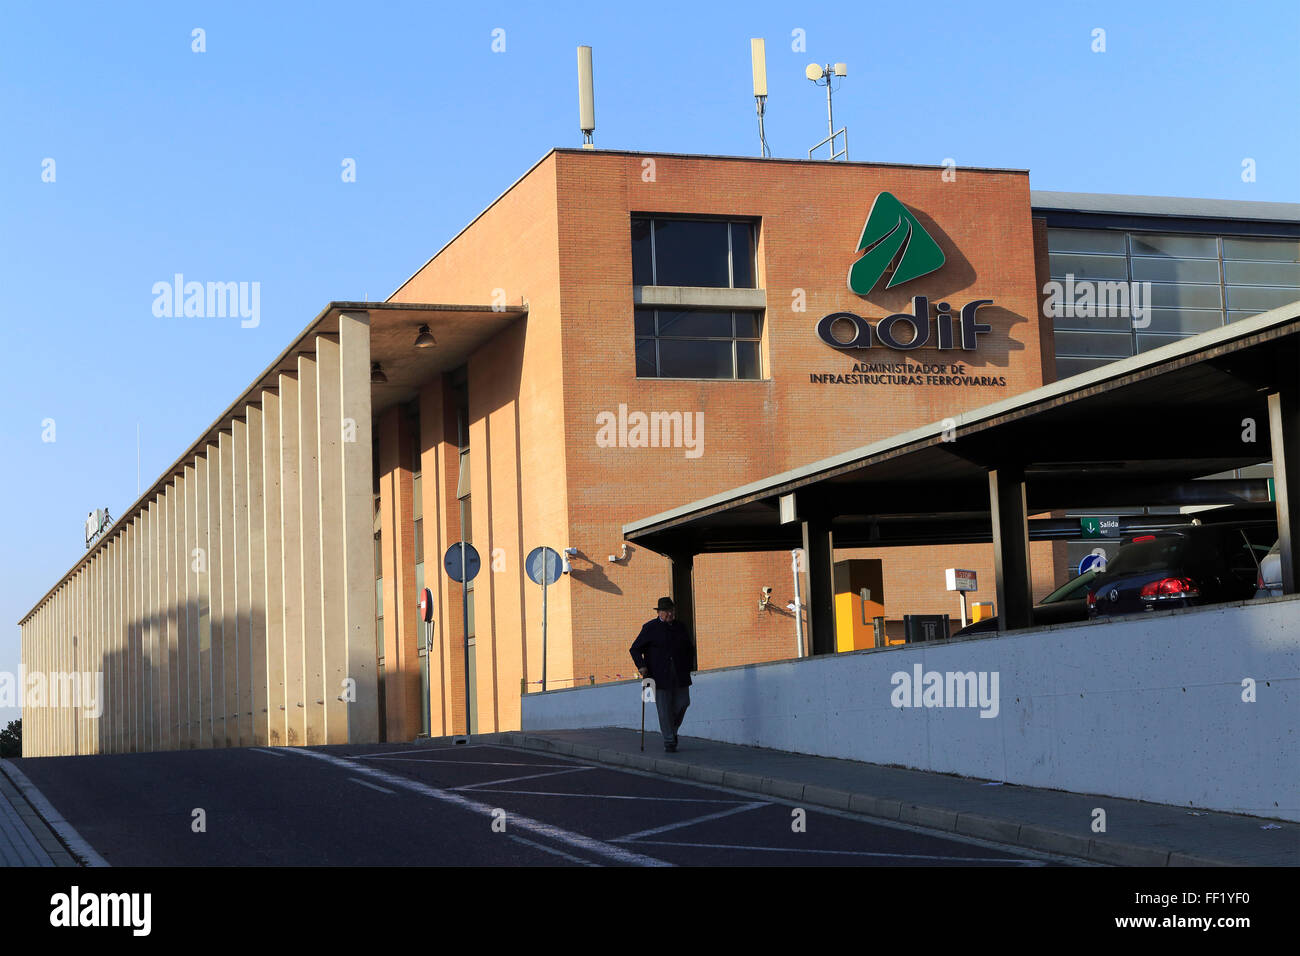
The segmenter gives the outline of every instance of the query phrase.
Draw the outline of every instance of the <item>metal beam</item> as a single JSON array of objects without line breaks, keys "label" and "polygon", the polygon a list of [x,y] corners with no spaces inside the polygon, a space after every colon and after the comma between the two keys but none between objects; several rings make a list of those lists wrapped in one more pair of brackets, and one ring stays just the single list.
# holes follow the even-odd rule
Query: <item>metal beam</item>
[{"label": "metal beam", "polygon": [[994,550],[997,607],[1000,630],[1028,627],[1032,624],[1032,600],[1029,569],[1029,540],[1024,470],[1019,466],[1006,466],[989,471],[989,491]]},{"label": "metal beam", "polygon": [[833,546],[830,516],[816,513],[805,518],[802,523],[803,546],[807,559],[809,598],[808,605],[811,654],[828,654],[836,651],[833,567]]},{"label": "metal beam", "polygon": [[1280,544],[1282,589],[1284,594],[1294,594],[1298,591],[1296,546],[1300,545],[1300,387],[1293,378],[1283,383],[1279,390],[1268,395],[1269,427],[1272,450],[1278,531]]}]

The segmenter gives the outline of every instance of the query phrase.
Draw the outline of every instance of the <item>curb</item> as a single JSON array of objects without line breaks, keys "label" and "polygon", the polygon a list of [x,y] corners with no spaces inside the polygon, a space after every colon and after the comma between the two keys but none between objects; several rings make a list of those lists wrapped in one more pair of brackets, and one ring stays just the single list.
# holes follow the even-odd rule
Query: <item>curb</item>
[{"label": "curb", "polygon": [[614,767],[626,767],[755,793],[963,835],[1109,865],[1153,867],[1217,866],[1238,866],[1242,863],[1202,857],[1169,848],[1101,840],[1008,819],[908,803],[899,799],[882,797],[695,764],[513,732],[499,734],[501,744],[571,756]]},{"label": "curb", "polygon": [[0,772],[4,773],[50,829],[66,847],[70,855],[78,864],[90,867],[110,867],[109,863],[95,851],[70,823],[64,819],[26,775],[9,760],[0,760]]}]

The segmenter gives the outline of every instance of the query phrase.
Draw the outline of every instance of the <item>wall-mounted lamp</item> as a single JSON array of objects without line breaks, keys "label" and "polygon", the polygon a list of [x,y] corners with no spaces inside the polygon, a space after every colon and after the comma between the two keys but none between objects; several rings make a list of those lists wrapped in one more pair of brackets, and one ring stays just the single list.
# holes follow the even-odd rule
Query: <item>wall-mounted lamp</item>
[{"label": "wall-mounted lamp", "polygon": [[579,549],[572,547],[566,547],[563,551],[561,573],[570,573],[571,569],[569,558],[577,554]]},{"label": "wall-mounted lamp", "polygon": [[772,587],[765,586],[760,589],[760,600],[758,606],[759,611],[767,610],[771,602]]},{"label": "wall-mounted lamp", "polygon": [[435,347],[437,344],[427,324],[420,325],[414,344],[415,348],[428,348]]},{"label": "wall-mounted lamp", "polygon": [[371,384],[386,384],[388,380],[379,362],[372,362]]}]

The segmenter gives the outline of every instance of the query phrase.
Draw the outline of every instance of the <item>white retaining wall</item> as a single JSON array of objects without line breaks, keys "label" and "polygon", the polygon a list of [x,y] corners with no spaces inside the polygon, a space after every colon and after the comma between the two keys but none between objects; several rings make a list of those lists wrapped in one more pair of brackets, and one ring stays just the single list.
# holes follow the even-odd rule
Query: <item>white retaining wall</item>
[{"label": "white retaining wall", "polygon": [[[1264,601],[1076,624],[981,639],[963,639],[724,669],[696,674],[682,734],[741,744],[958,774],[1027,785],[1300,820],[1300,601],[1291,596]],[[622,682],[524,696],[523,730],[611,727],[640,727],[639,682]],[[893,675],[913,675],[917,663],[923,671],[997,673],[998,715],[981,718],[979,707],[895,707],[903,692]],[[1247,677],[1255,680],[1255,703],[1243,702]],[[647,729],[658,730],[653,705],[646,705]]]}]

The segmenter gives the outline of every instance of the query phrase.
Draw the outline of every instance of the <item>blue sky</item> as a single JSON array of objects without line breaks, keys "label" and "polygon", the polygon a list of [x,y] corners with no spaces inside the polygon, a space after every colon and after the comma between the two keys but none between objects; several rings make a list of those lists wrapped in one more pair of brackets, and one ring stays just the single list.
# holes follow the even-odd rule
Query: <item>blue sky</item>
[{"label": "blue sky", "polygon": [[[116,518],[136,497],[136,426],[146,487],[330,300],[385,297],[550,147],[578,145],[575,46],[594,46],[598,147],[748,155],[757,153],[748,38],[768,39],[768,139],[775,157],[799,157],[825,134],[824,94],[802,76],[806,63],[845,61],[850,71],[835,99],[837,124],[848,125],[853,160],[1024,168],[1034,188],[1300,202],[1300,126],[1296,122],[1300,6],[1289,0],[1242,5],[1169,2],[837,4],[810,10],[797,3],[522,4],[352,3],[5,3],[0,9],[0,289],[4,289],[0,501],[7,502],[0,559],[0,671],[18,671],[20,618],[83,552],[82,523],[88,509],[107,506]],[[152,287],[177,273],[196,280],[260,282],[260,323],[251,329],[236,319],[156,317]],[[356,182],[341,181],[343,160],[356,160]],[[194,28],[205,30],[206,53],[192,51]],[[1256,182],[1240,178],[1245,158],[1255,160]],[[55,420],[55,441],[42,441],[44,419]],[[1092,51],[1097,28],[1105,31],[1105,52]],[[504,30],[505,51],[492,51],[496,29]],[[803,32],[806,50],[792,50],[794,30]],[[52,158],[54,182],[41,179]]]}]

